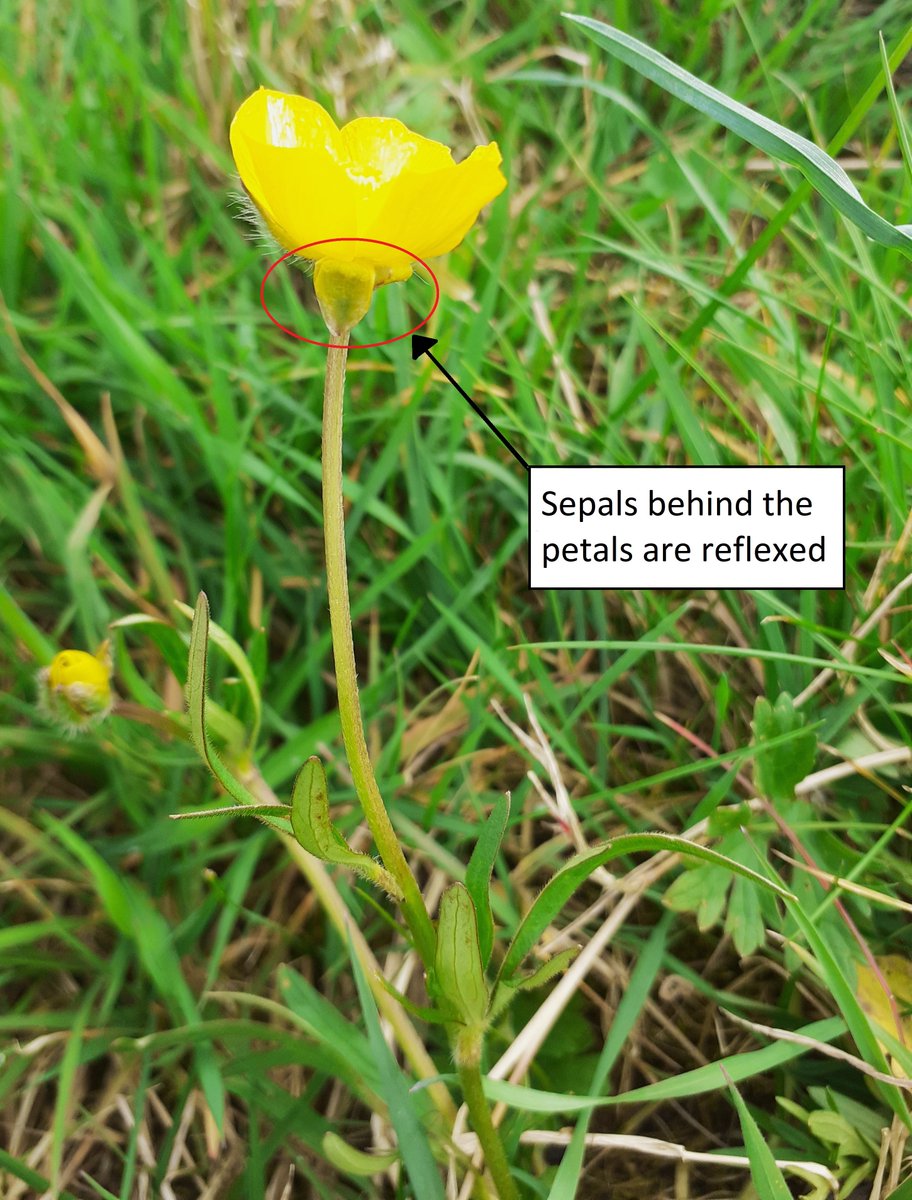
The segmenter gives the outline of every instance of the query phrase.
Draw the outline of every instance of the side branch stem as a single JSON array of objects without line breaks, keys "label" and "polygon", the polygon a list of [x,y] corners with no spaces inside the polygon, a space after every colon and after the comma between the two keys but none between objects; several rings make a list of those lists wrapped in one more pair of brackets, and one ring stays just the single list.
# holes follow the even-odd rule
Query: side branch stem
[{"label": "side branch stem", "polygon": [[342,448],[344,379],[349,337],[349,333],[336,337],[340,345],[329,348],[324,394],[322,455],[324,536],[328,595],[339,712],[344,745],[355,789],[384,866],[395,878],[403,893],[402,909],[425,969],[433,967],[435,945],[434,932],[419,888],[405,857],[381,796],[371,762],[363,728],[353,642],[347,571],[344,524]]}]

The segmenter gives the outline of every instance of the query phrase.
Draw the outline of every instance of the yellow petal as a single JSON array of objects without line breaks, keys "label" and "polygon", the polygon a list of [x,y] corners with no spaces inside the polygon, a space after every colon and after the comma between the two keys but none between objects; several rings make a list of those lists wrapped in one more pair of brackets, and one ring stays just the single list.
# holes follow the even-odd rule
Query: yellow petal
[{"label": "yellow petal", "polygon": [[345,156],[337,126],[320,105],[305,98],[261,89],[243,103],[234,118],[230,132],[231,147],[241,180],[272,232],[286,249],[321,239],[349,235],[355,216],[355,195],[341,161]]},{"label": "yellow petal", "polygon": [[481,209],[504,190],[507,182],[500,170],[501,156],[495,143],[479,147],[463,162],[428,171],[406,171],[396,178],[385,197],[385,202],[367,236],[380,237],[404,246],[423,258],[434,257],[448,252],[458,245],[476,220]]},{"label": "yellow petal", "polygon": [[[415,133],[393,118],[359,118],[339,129],[321,106],[302,97],[261,89],[244,102],[234,118],[230,134],[232,150],[243,183],[277,240],[287,249],[331,238],[370,238],[400,246],[422,258],[443,254],[459,244],[483,207],[506,187],[496,144],[477,148],[463,163],[455,164],[447,147]],[[374,269],[378,284],[409,277],[413,266],[400,252],[384,247],[344,242],[317,248],[305,257],[366,264]]]}]

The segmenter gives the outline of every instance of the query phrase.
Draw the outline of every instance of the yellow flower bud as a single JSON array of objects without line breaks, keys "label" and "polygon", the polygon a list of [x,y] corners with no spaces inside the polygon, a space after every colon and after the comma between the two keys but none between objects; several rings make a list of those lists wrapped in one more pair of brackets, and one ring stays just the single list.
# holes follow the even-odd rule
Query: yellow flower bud
[{"label": "yellow flower bud", "polygon": [[109,641],[105,640],[93,654],[78,650],[63,650],[57,654],[49,665],[38,672],[39,706],[46,715],[70,734],[84,731],[107,716],[112,706],[111,676],[112,666]]}]

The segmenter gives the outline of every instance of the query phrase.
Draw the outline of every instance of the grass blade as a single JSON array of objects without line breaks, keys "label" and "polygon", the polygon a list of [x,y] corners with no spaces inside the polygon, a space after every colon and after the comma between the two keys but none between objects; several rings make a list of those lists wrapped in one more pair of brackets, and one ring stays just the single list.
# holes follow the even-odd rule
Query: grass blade
[{"label": "grass blade", "polygon": [[691,74],[651,47],[623,32],[593,18],[562,14],[579,26],[598,44],[632,68],[676,97],[717,121],[768,155],[798,168],[820,195],[877,243],[899,249],[912,256],[912,226],[894,226],[868,207],[849,177],[838,162],[809,140],[733,99]]}]

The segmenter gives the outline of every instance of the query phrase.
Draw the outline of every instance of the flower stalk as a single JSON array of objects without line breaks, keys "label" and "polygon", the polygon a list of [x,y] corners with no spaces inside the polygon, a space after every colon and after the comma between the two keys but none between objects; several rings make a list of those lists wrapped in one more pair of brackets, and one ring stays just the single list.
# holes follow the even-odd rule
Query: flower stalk
[{"label": "flower stalk", "polygon": [[382,861],[401,888],[403,913],[426,971],[434,966],[435,934],[420,891],[393,828],[377,784],[364,734],[352,632],[344,527],[342,446],[344,379],[350,330],[337,334],[339,345],[328,348],[324,400],[322,457],[324,538],[328,596],[338,702],[343,740],[354,786]]}]

